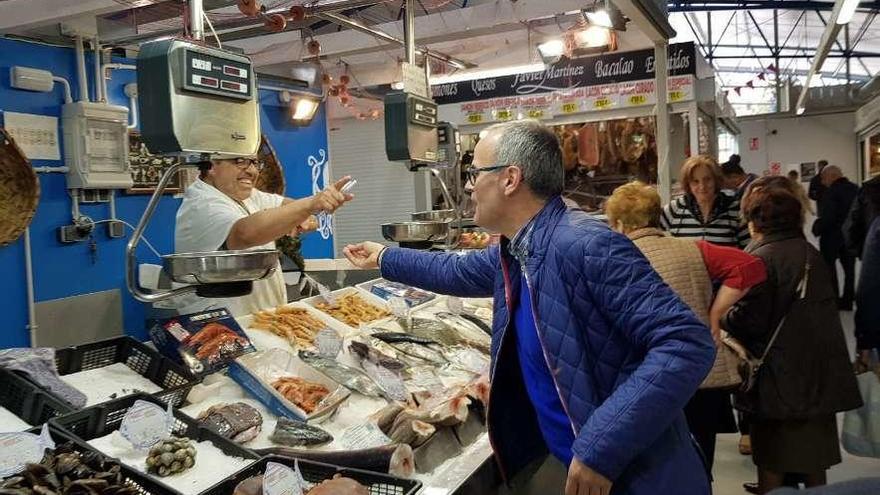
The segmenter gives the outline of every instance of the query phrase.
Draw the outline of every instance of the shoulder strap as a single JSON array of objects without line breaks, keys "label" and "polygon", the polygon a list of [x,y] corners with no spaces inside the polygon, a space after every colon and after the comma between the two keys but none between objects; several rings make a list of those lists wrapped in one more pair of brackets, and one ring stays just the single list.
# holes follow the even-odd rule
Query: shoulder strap
[{"label": "shoulder strap", "polygon": [[787,317],[795,303],[796,302],[806,297],[808,283],[811,266],[809,259],[809,250],[807,249],[805,260],[805,265],[804,274],[798,284],[794,298],[790,307],[777,326],[761,357],[758,362],[759,367],[764,362],[787,319]]}]

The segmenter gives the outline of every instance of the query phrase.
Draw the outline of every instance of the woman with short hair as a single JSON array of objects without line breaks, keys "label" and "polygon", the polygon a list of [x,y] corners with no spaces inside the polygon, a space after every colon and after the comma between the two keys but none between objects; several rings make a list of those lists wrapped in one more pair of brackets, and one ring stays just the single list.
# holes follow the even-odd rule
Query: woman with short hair
[{"label": "woman with short hair", "polygon": [[743,200],[742,212],[753,239],[745,251],[761,258],[767,267],[767,281],[756,286],[730,309],[720,324],[756,358],[766,355],[753,389],[736,397],[736,408],[751,414],[752,459],[757,467],[759,483],[758,492],[763,494],[782,485],[786,474],[800,474],[808,487],[826,484],[826,469],[841,462],[835,416],[837,412],[858,408],[862,403],[850,362],[838,313],[829,269],[815,248],[803,237],[803,202],[785,187],[774,186],[769,178],[761,178],[751,184]]},{"label": "woman with short hair", "polygon": [[703,240],[719,245],[743,248],[749,243],[748,230],[740,221],[738,200],[721,192],[723,181],[721,169],[713,158],[703,155],[698,155],[687,159],[682,166],[679,179],[685,194],[671,201],[663,210],[661,220],[662,228],[675,237],[684,237],[696,240]]},{"label": "woman with short hair", "polygon": [[[633,182],[617,188],[606,203],[606,212],[611,228],[628,236],[642,252],[662,278],[712,331],[717,346],[722,337],[719,322],[720,316],[752,286],[764,280],[765,272],[762,262],[736,248],[719,246],[700,240],[696,242],[672,237],[660,230],[661,206],[660,196],[654,188],[640,182]],[[733,412],[729,401],[730,389],[740,381],[736,368],[737,357],[722,343],[718,350],[713,368],[685,408],[689,428],[700,446],[710,471],[714,460],[715,441],[717,433],[735,431]],[[713,281],[723,284],[713,299]]]}]

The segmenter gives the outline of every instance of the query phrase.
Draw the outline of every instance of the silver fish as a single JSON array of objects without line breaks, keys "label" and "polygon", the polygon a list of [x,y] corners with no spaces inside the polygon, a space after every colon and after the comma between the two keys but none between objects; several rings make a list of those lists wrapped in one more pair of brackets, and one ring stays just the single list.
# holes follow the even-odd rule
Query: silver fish
[{"label": "silver fish", "polygon": [[367,396],[376,397],[380,397],[382,392],[378,385],[367,375],[363,372],[355,368],[350,367],[340,363],[333,359],[323,357],[314,352],[303,350],[299,350],[299,357],[305,362],[314,368],[326,375],[333,380],[352,390]]},{"label": "silver fish", "polygon": [[411,342],[398,342],[389,344],[391,347],[403,354],[414,357],[437,364],[443,364],[447,362],[440,351],[434,349],[426,345],[422,345]]}]

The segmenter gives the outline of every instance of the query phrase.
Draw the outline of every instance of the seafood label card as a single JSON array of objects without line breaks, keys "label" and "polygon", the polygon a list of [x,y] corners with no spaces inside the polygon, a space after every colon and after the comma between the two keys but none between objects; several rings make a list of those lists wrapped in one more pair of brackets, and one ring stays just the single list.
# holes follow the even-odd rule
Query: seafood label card
[{"label": "seafood label card", "polygon": [[263,478],[262,493],[265,495],[303,495],[303,490],[301,480],[301,476],[297,472],[282,464],[268,461]]},{"label": "seafood label card", "polygon": [[343,432],[339,441],[344,448],[354,450],[368,449],[385,445],[392,443],[391,439],[387,436],[374,423],[363,423],[365,424],[356,425],[348,428]]},{"label": "seafood label card", "polygon": [[447,307],[451,313],[459,315],[464,311],[464,307],[463,303],[460,298],[452,296],[447,299]]},{"label": "seafood label card", "polygon": [[314,343],[318,353],[321,357],[334,358],[338,355],[342,347],[342,337],[334,329],[326,328],[321,330],[316,334]]},{"label": "seafood label card", "polygon": [[407,398],[407,392],[402,378],[397,374],[382,366],[377,365],[370,361],[364,360],[361,364],[367,375],[375,381],[384,392],[389,399],[400,401],[405,401]]},{"label": "seafood label card", "polygon": [[160,441],[170,437],[175,421],[170,409],[166,410],[154,403],[138,400],[134,404],[126,413],[119,428],[120,434],[136,448],[140,450],[148,449]]},{"label": "seafood label card", "polygon": [[316,283],[320,294],[327,304],[331,305],[335,305],[336,301],[332,293],[328,287],[320,283]]},{"label": "seafood label card", "polygon": [[392,312],[395,316],[400,318],[404,318],[408,317],[410,312],[410,308],[405,299],[395,296],[393,296],[388,299],[388,303],[390,308]]},{"label": "seafood label card", "polygon": [[55,449],[55,444],[50,435],[47,426],[44,424],[40,435],[24,432],[0,433],[0,477],[5,478],[24,471],[28,463],[38,464],[43,460],[46,449]]}]

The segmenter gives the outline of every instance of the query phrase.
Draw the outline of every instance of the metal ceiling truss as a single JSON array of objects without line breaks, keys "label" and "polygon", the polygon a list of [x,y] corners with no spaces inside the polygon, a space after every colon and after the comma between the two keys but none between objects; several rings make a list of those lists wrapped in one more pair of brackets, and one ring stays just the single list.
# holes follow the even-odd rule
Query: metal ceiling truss
[{"label": "metal ceiling truss", "polygon": [[[669,2],[668,12],[703,12],[737,10],[765,10],[772,9],[795,10],[810,10],[829,11],[833,9],[834,2],[811,0],[697,0],[691,1],[680,0]],[[875,11],[880,10],[880,1],[860,2],[860,10],[868,10]]]}]

